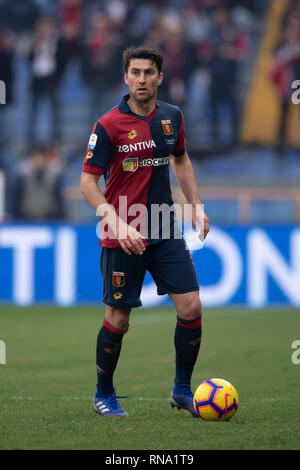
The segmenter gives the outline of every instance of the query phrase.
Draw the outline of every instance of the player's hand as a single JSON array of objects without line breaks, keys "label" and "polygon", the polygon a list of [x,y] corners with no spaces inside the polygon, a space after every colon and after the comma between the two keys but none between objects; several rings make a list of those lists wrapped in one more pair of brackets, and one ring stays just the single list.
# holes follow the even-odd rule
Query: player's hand
[{"label": "player's hand", "polygon": [[209,221],[209,220],[205,213],[204,212],[204,216],[201,225],[202,223],[199,234],[199,239],[202,241],[204,241],[208,233],[210,228]]},{"label": "player's hand", "polygon": [[131,255],[133,253],[138,255],[142,255],[145,250],[145,246],[143,240],[145,237],[140,234],[135,228],[127,224],[119,217],[118,223],[119,222],[117,231],[116,236],[123,250],[127,255]]},{"label": "player's hand", "polygon": [[197,204],[193,204],[192,207],[192,222],[193,228],[198,232],[199,230],[199,240],[204,241],[209,231],[210,226],[209,225],[209,220],[207,216],[204,211],[203,206],[203,205],[199,203]]},{"label": "player's hand", "polygon": [[106,203],[98,206],[96,212],[101,218],[102,227],[108,227],[108,233],[113,239],[117,239],[119,242],[121,247],[126,254],[131,255],[132,253],[142,255],[145,250],[145,246],[143,240],[146,238],[133,227],[129,225],[121,218],[117,215],[114,208],[110,204]]}]

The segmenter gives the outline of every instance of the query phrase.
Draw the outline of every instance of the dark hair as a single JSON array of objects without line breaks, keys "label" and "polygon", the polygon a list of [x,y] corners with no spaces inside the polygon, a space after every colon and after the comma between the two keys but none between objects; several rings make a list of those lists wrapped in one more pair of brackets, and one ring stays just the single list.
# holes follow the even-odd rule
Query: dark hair
[{"label": "dark hair", "polygon": [[161,73],[162,66],[163,62],[163,57],[161,53],[154,49],[150,47],[142,46],[137,47],[129,47],[124,50],[123,55],[123,62],[125,71],[127,74],[131,59],[147,59],[151,61],[156,64],[159,73]]}]

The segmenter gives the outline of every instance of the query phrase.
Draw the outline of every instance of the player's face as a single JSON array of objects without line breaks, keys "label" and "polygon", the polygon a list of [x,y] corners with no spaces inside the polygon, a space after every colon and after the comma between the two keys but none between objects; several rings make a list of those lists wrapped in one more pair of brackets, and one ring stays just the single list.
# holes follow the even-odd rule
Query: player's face
[{"label": "player's face", "polygon": [[156,100],[158,86],[161,84],[163,78],[163,74],[158,72],[157,65],[150,60],[146,59],[132,59],[130,62],[127,73],[125,73],[125,83],[128,85],[130,94],[133,98],[140,102],[148,102],[155,97]]}]

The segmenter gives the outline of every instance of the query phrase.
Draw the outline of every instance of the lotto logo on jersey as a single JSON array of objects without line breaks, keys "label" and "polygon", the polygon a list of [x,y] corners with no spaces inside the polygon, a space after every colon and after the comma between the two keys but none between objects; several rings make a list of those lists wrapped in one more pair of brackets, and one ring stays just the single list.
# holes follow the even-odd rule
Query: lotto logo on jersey
[{"label": "lotto logo on jersey", "polygon": [[95,148],[97,142],[98,136],[95,134],[91,134],[88,145],[88,147],[91,151],[92,150]]},{"label": "lotto logo on jersey", "polygon": [[128,134],[128,138],[132,140],[132,139],[136,138],[138,134],[136,130],[131,130]]},{"label": "lotto logo on jersey", "polygon": [[93,158],[94,155],[92,151],[89,151],[86,155],[86,157],[84,158],[88,159]]},{"label": "lotto logo on jersey", "polygon": [[123,272],[113,272],[112,275],[112,283],[114,287],[116,287],[120,288],[125,286],[125,273]]},{"label": "lotto logo on jersey", "polygon": [[171,125],[171,120],[163,120],[161,121],[165,136],[166,135],[171,135],[173,134],[172,123]]},{"label": "lotto logo on jersey", "polygon": [[123,171],[130,172],[134,172],[137,170],[138,166],[138,158],[136,157],[134,158],[129,158],[125,160],[122,162],[123,166]]}]

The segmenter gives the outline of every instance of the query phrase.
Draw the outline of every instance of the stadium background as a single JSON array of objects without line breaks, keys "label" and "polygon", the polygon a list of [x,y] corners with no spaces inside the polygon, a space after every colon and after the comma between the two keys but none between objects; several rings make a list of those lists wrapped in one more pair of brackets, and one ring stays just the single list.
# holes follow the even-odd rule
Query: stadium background
[{"label": "stadium background", "polygon": [[[203,304],[207,306],[239,304],[256,307],[278,304],[300,306],[300,104],[292,104],[293,82],[300,79],[300,9],[298,0],[162,0],[158,1],[102,0],[0,0],[0,79],[6,83],[6,105],[0,105],[1,132],[0,137],[0,302],[21,305],[52,303],[63,305],[100,302],[102,282],[98,268],[100,251],[96,234],[97,218],[82,197],[79,186],[83,157],[93,122],[109,108],[117,104],[126,90],[122,78],[121,52],[126,45],[150,44],[161,49],[165,57],[165,80],[158,97],[182,106],[185,115],[188,150],[193,163],[202,199],[213,226],[204,247],[187,233],[201,284]],[[146,279],[143,295],[144,306],[151,306],[169,303],[165,297],[157,297],[150,275]],[[171,174],[175,201],[185,202]]]},{"label": "stadium background", "polygon": [[[300,138],[299,127],[300,105],[292,104],[292,82],[299,79],[299,0],[162,0],[156,1],[108,0],[0,0],[0,79],[6,83],[6,103],[0,107],[0,449],[109,449],[120,456],[122,449],[190,450],[211,449],[299,449],[300,285]],[[122,404],[131,416],[128,420],[101,419],[91,408],[95,385],[95,340],[106,311],[101,304],[100,251],[96,234],[97,217],[82,198],[79,187],[82,163],[93,120],[109,107],[118,103],[125,89],[122,80],[121,51],[125,45],[146,43],[160,47],[164,53],[166,80],[159,97],[180,105],[184,110],[189,149],[203,201],[213,225],[203,247],[186,226],[186,234],[200,279],[203,308],[203,335],[200,354],[193,374],[192,391],[205,379],[219,376],[230,381],[239,391],[240,408],[230,423],[197,421],[184,411],[172,410],[168,402],[174,377],[174,329],[177,316],[165,297],[157,297],[151,277],[147,277],[142,297],[145,308],[133,312],[114,381],[119,394],[129,396]],[[175,201],[184,202],[172,176]],[[202,462],[203,452],[193,460],[195,466]]]}]

